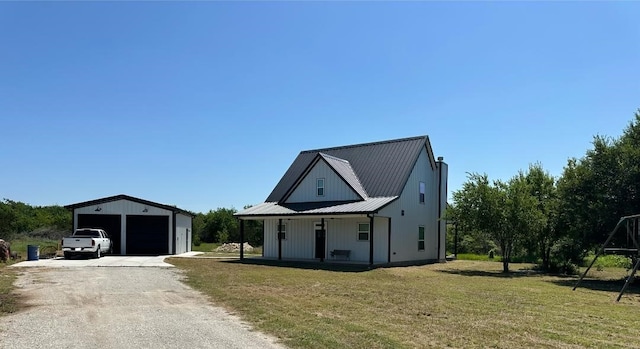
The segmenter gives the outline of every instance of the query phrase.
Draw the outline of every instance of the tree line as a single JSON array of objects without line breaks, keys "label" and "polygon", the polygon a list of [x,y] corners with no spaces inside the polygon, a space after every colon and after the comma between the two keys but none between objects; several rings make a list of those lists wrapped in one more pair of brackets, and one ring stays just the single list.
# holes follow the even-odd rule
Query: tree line
[{"label": "tree line", "polygon": [[0,202],[0,239],[9,240],[13,239],[17,234],[30,234],[30,236],[58,239],[71,230],[71,214],[64,207],[56,205],[50,206],[33,206],[17,201],[5,199]]},{"label": "tree line", "polygon": [[[233,216],[237,211],[233,208],[219,208],[215,210],[211,210],[205,214],[200,212],[193,218],[194,244],[198,245],[202,242],[212,243],[213,242],[217,243],[236,242],[240,242],[240,229],[238,220]],[[244,228],[244,240],[253,246],[262,246],[263,242],[263,221],[245,221]],[[245,205],[245,209],[249,207]]]},{"label": "tree line", "polygon": [[[582,158],[570,158],[558,179],[552,176],[538,163],[533,164],[525,171],[520,171],[508,180],[490,180],[487,174],[470,173],[461,189],[453,192],[453,201],[447,212],[446,219],[457,222],[461,237],[459,242],[460,252],[483,253],[495,251],[501,255],[504,272],[509,271],[509,263],[515,260],[524,260],[536,262],[545,270],[560,272],[573,272],[589,253],[602,244],[621,217],[640,213],[640,109],[618,138],[594,136],[591,147]],[[623,245],[624,241],[614,239],[613,244]]]},{"label": "tree line", "polygon": [[[71,212],[59,205],[47,206],[33,206],[22,202],[5,199],[0,202],[0,239],[9,241],[17,237],[36,237],[57,240],[64,236],[69,235],[72,229],[72,221]],[[232,208],[220,208],[204,213],[195,213],[192,221],[193,229],[193,240],[196,245],[202,242],[213,242],[220,243],[240,241],[238,220],[233,216],[237,211]],[[263,234],[263,225],[261,221],[245,221],[245,241],[254,246],[262,246]]]}]

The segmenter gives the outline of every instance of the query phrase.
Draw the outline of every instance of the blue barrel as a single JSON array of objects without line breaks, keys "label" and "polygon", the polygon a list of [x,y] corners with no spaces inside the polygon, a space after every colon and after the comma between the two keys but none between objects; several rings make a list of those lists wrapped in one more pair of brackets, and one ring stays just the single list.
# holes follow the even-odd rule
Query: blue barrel
[{"label": "blue barrel", "polygon": [[30,261],[35,261],[39,260],[39,246],[37,245],[28,245],[27,248],[27,260]]}]

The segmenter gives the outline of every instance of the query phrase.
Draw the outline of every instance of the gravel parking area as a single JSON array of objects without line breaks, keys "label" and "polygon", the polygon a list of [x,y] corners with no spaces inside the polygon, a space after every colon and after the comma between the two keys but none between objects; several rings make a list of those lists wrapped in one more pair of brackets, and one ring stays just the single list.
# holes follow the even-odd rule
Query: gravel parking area
[{"label": "gravel parking area", "polygon": [[16,314],[0,318],[0,348],[284,348],[272,338],[252,330],[238,319],[221,308],[212,306],[204,296],[180,282],[180,272],[174,268],[96,267],[77,268],[29,268],[22,271],[16,285],[20,294],[26,298],[28,308]]}]

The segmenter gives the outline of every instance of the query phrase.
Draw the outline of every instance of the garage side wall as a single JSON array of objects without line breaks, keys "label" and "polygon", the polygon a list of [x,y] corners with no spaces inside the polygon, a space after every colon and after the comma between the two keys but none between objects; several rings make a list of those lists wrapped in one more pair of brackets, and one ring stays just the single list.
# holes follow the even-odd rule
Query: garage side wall
[{"label": "garage side wall", "polygon": [[176,246],[175,250],[176,254],[186,253],[191,251],[192,235],[192,218],[186,215],[178,213],[176,216]]},{"label": "garage side wall", "polygon": [[157,237],[163,239],[167,239],[169,246],[169,251],[173,250],[172,232],[173,222],[173,212],[162,208],[143,204],[127,200],[118,200],[115,201],[97,204],[83,207],[75,208],[73,213],[74,229],[77,229],[78,214],[95,215],[121,215],[121,226],[120,241],[122,242],[119,253],[123,255],[127,253],[126,247],[127,235],[126,227],[127,223],[126,219],[127,215],[132,215],[139,216],[143,215],[154,216],[168,216],[168,233],[166,237]]}]

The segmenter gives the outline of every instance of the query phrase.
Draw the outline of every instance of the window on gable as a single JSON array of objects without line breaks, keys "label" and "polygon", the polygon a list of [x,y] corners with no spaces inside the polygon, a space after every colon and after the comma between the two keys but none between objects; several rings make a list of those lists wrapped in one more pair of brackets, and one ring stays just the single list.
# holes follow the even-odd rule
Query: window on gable
[{"label": "window on gable", "polygon": [[423,182],[419,182],[419,202],[420,204],[424,204],[425,202],[425,183]]},{"label": "window on gable", "polygon": [[324,178],[318,178],[316,181],[316,195],[319,196],[324,196],[325,186],[325,182]]},{"label": "window on gable", "polygon": [[286,225],[284,224],[280,225],[279,224],[278,231],[278,235],[276,235],[277,239],[279,237],[281,238],[279,239],[286,240]]},{"label": "window on gable", "polygon": [[369,223],[359,223],[358,226],[358,241],[368,241],[369,239],[370,227]]},{"label": "window on gable", "polygon": [[418,250],[421,251],[425,250],[425,227],[423,226],[419,226],[418,229]]}]

